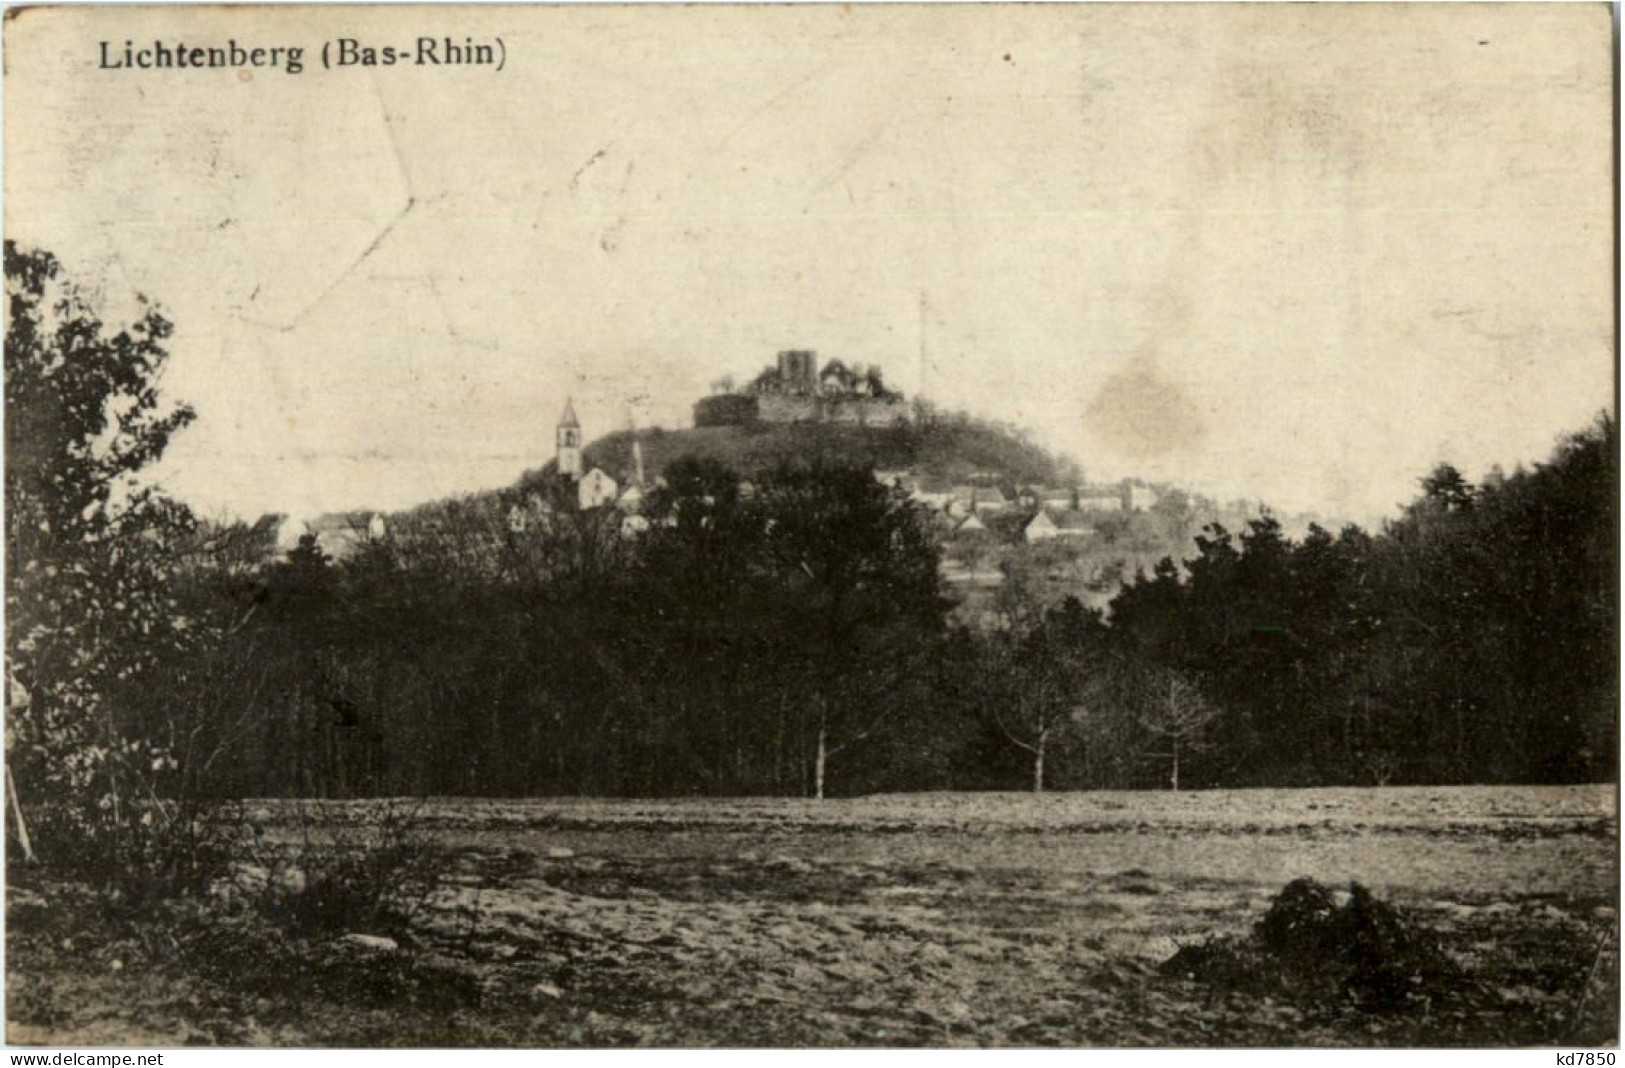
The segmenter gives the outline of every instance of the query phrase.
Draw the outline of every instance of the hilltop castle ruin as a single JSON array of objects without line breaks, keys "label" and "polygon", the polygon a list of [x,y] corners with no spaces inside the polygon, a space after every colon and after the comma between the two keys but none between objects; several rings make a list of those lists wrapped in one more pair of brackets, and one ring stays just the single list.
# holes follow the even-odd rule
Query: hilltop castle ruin
[{"label": "hilltop castle ruin", "polygon": [[745,387],[736,390],[730,382],[721,383],[715,392],[694,405],[694,420],[697,427],[743,425],[754,423],[835,423],[864,426],[895,426],[909,422],[909,412],[903,394],[886,388],[879,366],[848,365],[834,358],[818,371],[816,352],[809,350],[786,350],[778,353],[776,365],[767,367]]}]

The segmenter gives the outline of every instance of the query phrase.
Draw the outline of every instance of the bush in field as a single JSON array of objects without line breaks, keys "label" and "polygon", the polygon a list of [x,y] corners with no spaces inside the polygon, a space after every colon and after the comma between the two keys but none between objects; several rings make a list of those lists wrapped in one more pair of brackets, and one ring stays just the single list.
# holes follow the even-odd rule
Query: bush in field
[{"label": "bush in field", "polygon": [[1161,966],[1164,974],[1189,977],[1215,985],[1315,1002],[1331,1007],[1347,1004],[1366,1011],[1389,1012],[1430,1008],[1440,1000],[1472,989],[1460,968],[1443,952],[1434,936],[1357,883],[1351,885],[1347,901],[1340,905],[1330,888],[1304,877],[1284,886],[1265,915],[1245,938],[1216,938],[1182,948]]},{"label": "bush in field", "polygon": [[230,868],[239,840],[238,828],[219,805],[194,800],[154,799],[141,804],[121,823],[91,823],[67,804],[38,810],[44,832],[37,839],[51,871],[77,878],[103,891],[107,900],[125,909],[140,910],[160,900],[177,897],[203,897]]},{"label": "bush in field", "polygon": [[277,845],[258,826],[244,851],[252,862],[239,866],[229,888],[244,897],[255,912],[288,931],[306,936],[403,930],[440,885],[440,857],[416,822],[416,810],[390,801],[356,808],[299,803],[297,810],[298,834],[292,845]]}]

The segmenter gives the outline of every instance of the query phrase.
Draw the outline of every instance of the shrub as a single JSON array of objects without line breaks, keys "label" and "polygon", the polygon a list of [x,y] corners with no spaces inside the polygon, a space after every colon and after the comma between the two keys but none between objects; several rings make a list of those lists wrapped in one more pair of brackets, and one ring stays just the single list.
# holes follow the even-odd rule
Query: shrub
[{"label": "shrub", "polygon": [[1188,976],[1207,983],[1327,1004],[1349,1003],[1368,1011],[1395,1011],[1429,1004],[1462,991],[1470,985],[1459,967],[1440,948],[1434,936],[1356,883],[1351,884],[1347,901],[1339,905],[1333,891],[1312,879],[1297,879],[1287,885],[1276,897],[1267,913],[1244,938],[1215,938],[1182,948],[1160,968],[1164,974]]},{"label": "shrub", "polygon": [[[106,904],[116,908],[142,909],[161,899],[201,897],[229,872],[238,837],[238,821],[225,806],[196,800],[151,798],[144,802],[124,806],[118,811],[66,801],[30,807],[28,815],[32,848],[54,873],[86,884],[102,894]],[[8,834],[8,863],[21,866],[25,861],[15,834]]]},{"label": "shrub", "polygon": [[416,820],[417,807],[386,800],[359,807],[297,803],[297,835],[291,844],[277,844],[261,823],[252,826],[247,852],[251,862],[240,865],[230,887],[244,895],[256,911],[293,934],[311,936],[355,932],[403,931],[440,884],[440,857]]}]

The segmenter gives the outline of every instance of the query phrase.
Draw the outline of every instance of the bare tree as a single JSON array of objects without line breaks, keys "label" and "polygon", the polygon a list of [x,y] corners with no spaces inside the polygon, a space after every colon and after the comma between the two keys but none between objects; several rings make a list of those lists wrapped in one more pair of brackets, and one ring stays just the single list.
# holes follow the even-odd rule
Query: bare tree
[{"label": "bare tree", "polygon": [[1087,710],[1104,691],[1112,676],[1100,646],[1102,623],[1098,614],[1084,608],[1074,598],[1046,611],[1031,605],[1023,608],[1006,599],[1006,619],[1016,621],[987,645],[988,687],[982,704],[993,722],[1009,742],[1032,756],[1032,791],[1043,792],[1046,784],[1046,762],[1057,743],[1077,739]]},{"label": "bare tree", "polygon": [[1168,742],[1168,752],[1157,754],[1170,760],[1169,788],[1178,791],[1182,755],[1206,750],[1211,747],[1204,734],[1208,726],[1220,714],[1220,709],[1209,701],[1194,684],[1178,672],[1171,670],[1158,670],[1147,679],[1140,721],[1141,725],[1155,736]]},{"label": "bare tree", "polygon": [[985,706],[998,730],[1011,743],[1031,756],[1032,764],[1032,791],[1040,794],[1045,788],[1046,758],[1058,734],[1072,726],[1076,705],[1070,698],[1076,686],[1072,677],[1075,667],[1068,659],[1053,656],[1030,636],[1024,640],[1006,638],[992,651],[993,687]]}]

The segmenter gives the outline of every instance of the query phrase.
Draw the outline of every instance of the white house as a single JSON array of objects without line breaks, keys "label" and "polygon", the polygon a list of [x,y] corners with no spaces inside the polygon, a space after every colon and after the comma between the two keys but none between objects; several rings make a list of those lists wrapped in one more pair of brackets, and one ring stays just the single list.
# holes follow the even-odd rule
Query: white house
[{"label": "white house", "polygon": [[1025,540],[1030,543],[1058,538],[1086,537],[1093,534],[1094,530],[1084,512],[1073,510],[1040,510],[1027,524],[1023,532]]},{"label": "white house", "polygon": [[273,533],[273,558],[280,559],[297,547],[302,537],[312,533],[309,527],[304,521],[285,515],[267,516],[259,522],[261,526],[269,526]]},{"label": "white house", "polygon": [[578,507],[583,510],[600,507],[614,502],[618,494],[618,486],[615,480],[609,476],[600,468],[595,467],[582,477],[578,485]]},{"label": "white house", "polygon": [[620,493],[617,504],[621,510],[628,513],[639,513],[643,507],[645,495],[643,489],[635,484],[628,487]]},{"label": "white house", "polygon": [[[325,513],[304,525],[307,532],[315,535],[317,545],[333,560],[345,559],[363,545],[383,539],[387,532],[387,526],[381,514],[365,512]],[[294,540],[297,545],[297,535]]]},{"label": "white house", "polygon": [[1159,498],[1157,492],[1149,486],[1130,483],[1127,492],[1129,511],[1143,511],[1155,506]]},{"label": "white house", "polygon": [[1012,506],[1012,500],[1002,488],[989,486],[983,486],[974,488],[971,502],[973,511],[980,512],[1002,512]]},{"label": "white house", "polygon": [[302,520],[283,514],[268,514],[256,522],[254,529],[271,560],[281,560],[298,547],[305,537],[314,536],[316,543],[329,558],[342,561],[363,544],[382,540],[387,535],[387,524],[381,514],[363,511],[327,513],[310,520]]}]

